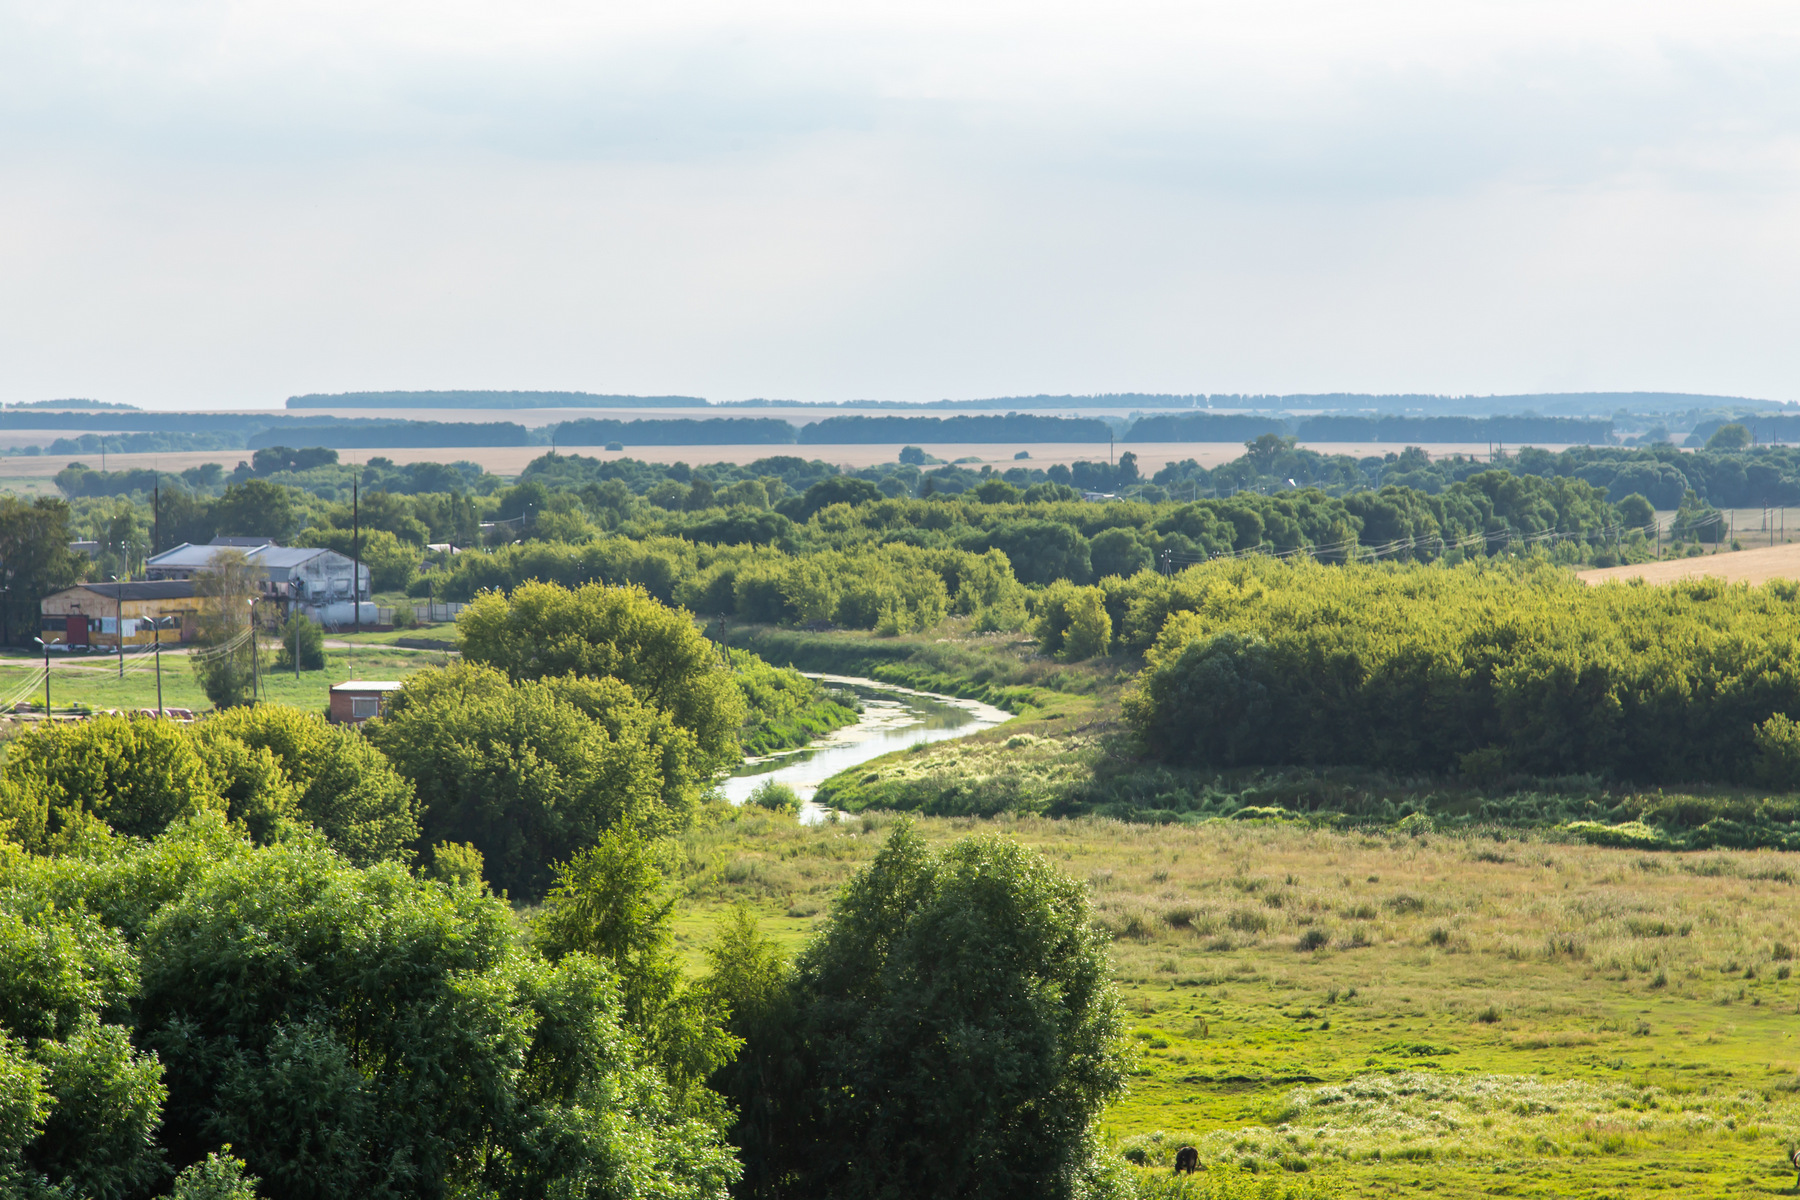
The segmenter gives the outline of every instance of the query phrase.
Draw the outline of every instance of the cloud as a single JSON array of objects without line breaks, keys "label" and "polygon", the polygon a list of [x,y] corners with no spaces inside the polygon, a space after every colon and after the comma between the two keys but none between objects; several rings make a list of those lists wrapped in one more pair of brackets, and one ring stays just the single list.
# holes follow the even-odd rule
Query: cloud
[{"label": "cloud", "polygon": [[1798,365],[1780,326],[1795,308],[1792,212],[1800,150],[1800,12],[1772,3],[1429,3],[1395,0],[1075,4],[174,3],[0,6],[0,345],[7,400],[80,392],[163,402],[268,403],[294,391],[387,386],[559,386],[820,398],[1159,387],[1185,390],[1639,386],[1780,393]]}]

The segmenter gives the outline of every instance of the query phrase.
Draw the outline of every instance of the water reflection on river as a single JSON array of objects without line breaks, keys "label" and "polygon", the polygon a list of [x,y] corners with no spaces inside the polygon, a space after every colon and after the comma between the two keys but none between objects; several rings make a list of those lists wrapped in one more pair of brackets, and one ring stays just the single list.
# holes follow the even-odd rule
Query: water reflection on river
[{"label": "water reflection on river", "polygon": [[720,790],[731,803],[742,803],[753,789],[768,779],[790,785],[805,803],[800,818],[807,823],[825,818],[826,813],[812,801],[819,786],[833,775],[883,755],[915,745],[961,737],[998,725],[1010,717],[1005,711],[983,703],[905,689],[864,678],[807,673],[826,684],[856,693],[864,706],[862,720],[796,750],[747,761],[720,784]]}]

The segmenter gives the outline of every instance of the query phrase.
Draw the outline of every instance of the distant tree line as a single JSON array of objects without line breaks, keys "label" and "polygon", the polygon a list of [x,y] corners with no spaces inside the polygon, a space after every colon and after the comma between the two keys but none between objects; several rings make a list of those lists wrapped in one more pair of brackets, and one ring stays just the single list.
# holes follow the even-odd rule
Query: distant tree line
[{"label": "distant tree line", "polygon": [[707,402],[699,397],[613,395],[558,391],[506,391],[457,390],[453,391],[357,392],[334,394],[309,394],[290,396],[284,405],[289,409],[366,407],[371,408],[429,408],[524,409],[562,407],[704,407]]}]

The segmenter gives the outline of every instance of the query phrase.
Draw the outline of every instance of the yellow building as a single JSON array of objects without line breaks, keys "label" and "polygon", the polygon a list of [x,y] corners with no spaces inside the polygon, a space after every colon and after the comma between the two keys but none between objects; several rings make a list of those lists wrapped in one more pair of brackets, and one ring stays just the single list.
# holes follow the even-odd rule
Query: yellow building
[{"label": "yellow building", "polygon": [[160,639],[165,643],[189,642],[195,635],[199,604],[192,581],[141,581],[121,583],[83,583],[45,597],[40,604],[42,641],[74,649],[82,647],[132,648],[151,645],[155,639],[151,618],[174,618],[174,624],[163,629]]}]

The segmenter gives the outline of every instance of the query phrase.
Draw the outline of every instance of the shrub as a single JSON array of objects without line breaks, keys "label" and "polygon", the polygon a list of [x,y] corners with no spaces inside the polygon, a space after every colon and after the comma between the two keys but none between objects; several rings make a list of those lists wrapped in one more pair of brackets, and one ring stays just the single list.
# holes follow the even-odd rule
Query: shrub
[{"label": "shrub", "polygon": [[298,613],[287,618],[280,632],[281,647],[274,660],[275,670],[293,670],[297,646],[300,669],[308,671],[325,669],[326,664],[323,631],[318,624]]},{"label": "shrub", "polygon": [[752,790],[747,798],[746,802],[768,810],[792,814],[798,813],[802,802],[795,790],[788,784],[772,780],[765,780]]},{"label": "shrub", "polygon": [[1800,788],[1800,725],[1783,713],[1776,713],[1756,727],[1754,738],[1758,754],[1755,769],[1757,780],[1765,786],[1782,791],[1790,791]]}]

